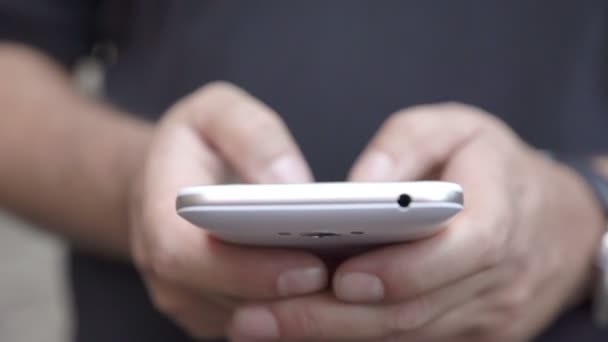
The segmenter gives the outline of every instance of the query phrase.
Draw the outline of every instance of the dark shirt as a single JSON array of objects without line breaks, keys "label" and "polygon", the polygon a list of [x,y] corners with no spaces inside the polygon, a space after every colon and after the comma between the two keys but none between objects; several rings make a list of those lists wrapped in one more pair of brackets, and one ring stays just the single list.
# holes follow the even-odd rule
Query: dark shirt
[{"label": "dark shirt", "polygon": [[[124,109],[155,121],[173,102],[209,81],[220,79],[237,83],[283,115],[319,181],[342,180],[354,159],[383,120],[394,111],[411,105],[444,101],[458,101],[476,105],[502,118],[529,143],[538,148],[583,154],[607,150],[608,115],[608,2],[600,0],[554,0],[368,1],[352,0],[330,1],[185,1],[134,0],[130,1],[0,0],[0,38],[15,40],[38,47],[68,66],[99,42],[113,42],[118,48],[117,60],[108,70],[106,92],[108,100]],[[71,277],[77,320],[77,341],[176,341],[188,339],[152,308],[139,277],[131,266],[113,263],[87,254],[73,252],[71,260]],[[593,328],[586,307],[573,309],[550,327],[539,341],[605,341],[608,335]]]}]

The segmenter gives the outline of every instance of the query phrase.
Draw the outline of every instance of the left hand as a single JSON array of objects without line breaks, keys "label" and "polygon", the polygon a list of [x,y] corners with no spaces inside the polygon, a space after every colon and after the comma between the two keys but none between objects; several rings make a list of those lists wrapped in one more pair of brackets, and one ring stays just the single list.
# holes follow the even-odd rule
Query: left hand
[{"label": "left hand", "polygon": [[350,172],[352,181],[386,181],[409,180],[431,177],[462,184],[465,196],[465,210],[447,224],[446,230],[436,236],[413,243],[393,245],[355,256],[343,263],[334,274],[331,291],[323,293],[256,304],[239,309],[233,319],[232,336],[237,340],[385,341],[526,341],[537,335],[564,309],[580,300],[587,289],[594,251],[602,229],[602,214],[590,190],[576,174],[526,145],[507,126],[490,115],[469,106],[447,104],[418,107],[402,111],[389,118]]}]

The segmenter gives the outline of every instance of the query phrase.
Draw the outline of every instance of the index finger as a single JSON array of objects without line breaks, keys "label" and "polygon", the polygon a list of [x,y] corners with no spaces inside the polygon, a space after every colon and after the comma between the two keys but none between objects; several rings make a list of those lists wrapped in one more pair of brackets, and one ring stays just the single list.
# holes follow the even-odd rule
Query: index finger
[{"label": "index finger", "polygon": [[181,103],[179,109],[187,114],[194,128],[208,144],[212,148],[235,169],[237,173],[244,181],[258,183],[308,182],[312,180],[311,172],[291,134],[280,116],[265,105],[236,86],[222,82],[216,82],[203,88]]}]

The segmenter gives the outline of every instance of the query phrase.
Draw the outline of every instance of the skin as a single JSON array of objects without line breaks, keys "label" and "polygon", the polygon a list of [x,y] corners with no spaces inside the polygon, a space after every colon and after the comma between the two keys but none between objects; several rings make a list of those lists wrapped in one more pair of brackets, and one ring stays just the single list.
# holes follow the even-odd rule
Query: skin
[{"label": "skin", "polygon": [[45,227],[68,238],[77,246],[95,251],[109,257],[126,260],[130,254],[128,235],[129,195],[132,179],[143,160],[154,129],[151,123],[135,120],[114,108],[81,95],[74,87],[66,70],[39,52],[20,45],[0,43],[0,114],[0,206],[37,222]]},{"label": "skin", "polygon": [[107,257],[134,263],[140,268],[152,300],[159,309],[195,337],[224,335],[235,307],[241,303],[280,298],[319,291],[327,286],[327,273],[323,262],[316,256],[302,252],[240,248],[219,243],[211,239],[200,229],[190,225],[176,215],[174,202],[178,187],[183,185],[215,183],[236,176],[246,181],[275,183],[311,181],[310,172],[285,126],[275,113],[234,86],[222,83],[208,85],[173,106],[157,124],[135,120],[114,108],[81,95],[73,86],[67,72],[43,54],[30,48],[13,44],[0,44],[0,102],[2,110],[0,117],[0,205],[36,222],[70,241],[72,245]]},{"label": "skin", "polygon": [[414,180],[428,176],[460,183],[465,189],[466,209],[437,236],[411,244],[391,246],[349,258],[331,275],[320,258],[305,252],[240,247],[220,243],[175,215],[174,200],[177,189],[184,185],[220,183],[234,177],[254,183],[304,182],[313,180],[300,151],[277,114],[233,85],[218,83],[207,85],[172,106],[157,125],[135,120],[115,109],[82,96],[71,85],[67,72],[38,52],[21,46],[0,44],[0,102],[4,111],[0,117],[0,204],[43,224],[81,248],[134,263],[140,270],[155,306],[195,337],[231,335],[234,340],[415,341],[520,341],[534,336],[566,307],[579,301],[586,291],[593,253],[603,227],[601,211],[584,182],[569,169],[544,157],[521,141],[506,125],[478,109],[453,103],[406,109],[389,117],[352,168],[350,181]]},{"label": "skin", "polygon": [[232,335],[235,341],[254,340],[388,341],[525,341],[532,338],[564,309],[579,300],[586,292],[595,250],[605,224],[601,210],[583,181],[569,169],[555,162],[523,143],[505,124],[476,108],[457,104],[442,104],[407,109],[395,114],[386,121],[354,166],[350,178],[355,181],[415,180],[430,175],[462,184],[465,194],[465,211],[449,222],[444,233],[416,243],[391,246],[353,257],[342,264],[333,276],[332,289],[323,293],[265,303],[238,309],[233,322]]},{"label": "skin", "polygon": [[132,224],[132,240],[135,260],[145,278],[153,300],[159,309],[169,315],[195,336],[223,336],[235,307],[247,302],[274,299],[319,291],[327,286],[327,272],[321,259],[311,254],[295,251],[248,248],[220,243],[176,215],[175,210],[175,195],[179,188],[194,184],[213,184],[223,182],[232,169],[240,179],[249,182],[309,182],[312,177],[300,152],[278,115],[236,87],[223,83],[216,83],[204,87],[175,105],[160,124],[141,177],[140,190],[135,191]]}]

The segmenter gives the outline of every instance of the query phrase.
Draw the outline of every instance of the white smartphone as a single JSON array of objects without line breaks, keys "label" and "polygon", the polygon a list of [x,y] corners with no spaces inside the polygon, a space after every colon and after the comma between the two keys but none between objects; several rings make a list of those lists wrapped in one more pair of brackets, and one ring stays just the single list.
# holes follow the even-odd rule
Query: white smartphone
[{"label": "white smartphone", "polygon": [[187,187],[179,192],[176,203],[178,213],[188,221],[204,229],[219,240],[243,245],[316,249],[370,246],[415,240],[433,235],[444,227],[443,223],[463,209],[463,189],[455,183],[432,181],[392,183],[319,183],[263,185],[218,185]]}]

